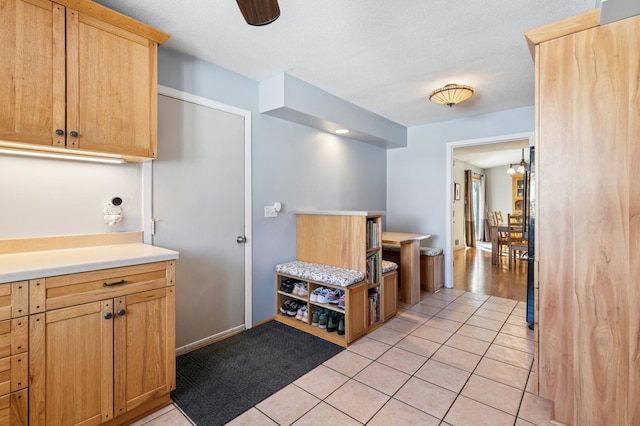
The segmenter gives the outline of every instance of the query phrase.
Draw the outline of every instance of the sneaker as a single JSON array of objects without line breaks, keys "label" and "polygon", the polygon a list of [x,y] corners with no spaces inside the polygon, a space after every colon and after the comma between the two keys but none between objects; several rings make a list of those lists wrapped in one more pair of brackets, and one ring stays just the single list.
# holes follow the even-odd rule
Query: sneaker
[{"label": "sneaker", "polygon": [[328,315],[326,311],[324,310],[323,310],[320,315],[319,318],[318,327],[321,329],[326,329],[327,327],[328,319]]},{"label": "sneaker", "polygon": [[323,304],[329,303],[329,295],[331,291],[328,289],[322,288],[321,294],[317,295],[317,302]]},{"label": "sneaker", "polygon": [[293,291],[293,294],[302,297],[306,297],[308,293],[307,287],[307,283],[305,282],[300,281],[295,283]]},{"label": "sneaker", "polygon": [[312,291],[310,298],[310,301],[316,303],[318,302],[318,298],[322,293],[325,289],[322,287],[318,287]]},{"label": "sneaker", "polygon": [[311,326],[318,326],[319,324],[319,320],[321,312],[321,309],[318,308],[313,311],[312,320]]},{"label": "sneaker", "polygon": [[328,297],[328,303],[335,304],[339,304],[339,301],[342,294],[341,290],[336,289],[330,291]]},{"label": "sneaker", "polygon": [[298,302],[294,301],[288,301],[290,302],[288,306],[289,308],[287,311],[287,315],[291,317],[295,317],[297,314],[297,312],[301,305]]},{"label": "sneaker", "polygon": [[287,293],[292,293],[293,289],[294,289],[294,285],[291,279],[287,279],[281,283],[280,287],[280,291]]},{"label": "sneaker", "polygon": [[298,310],[296,316],[295,315],[296,320],[302,320],[304,313],[307,309],[307,307],[306,305],[302,305]]},{"label": "sneaker", "polygon": [[[301,321],[307,324],[309,323],[308,310],[306,309],[303,311],[303,315]],[[306,306],[304,307],[306,308]]]},{"label": "sneaker", "polygon": [[344,292],[343,292],[339,298],[338,307],[342,309],[345,309],[345,302],[346,296]]},{"label": "sneaker", "polygon": [[327,331],[328,332],[335,332],[337,329],[338,318],[337,317],[338,313],[332,312],[329,316],[328,320]]},{"label": "sneaker", "polygon": [[345,333],[344,314],[339,314],[339,317],[337,329],[337,334],[340,335],[344,335]]},{"label": "sneaker", "polygon": [[286,300],[282,305],[280,309],[280,311],[283,315],[287,315],[287,313],[289,310],[290,300]]}]

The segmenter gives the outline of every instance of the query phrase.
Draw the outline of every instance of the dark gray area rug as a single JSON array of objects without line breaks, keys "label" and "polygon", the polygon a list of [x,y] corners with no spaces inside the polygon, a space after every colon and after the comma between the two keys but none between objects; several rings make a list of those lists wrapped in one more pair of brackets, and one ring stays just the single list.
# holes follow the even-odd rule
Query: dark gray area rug
[{"label": "dark gray area rug", "polygon": [[231,337],[177,357],[177,389],[171,394],[174,401],[198,426],[223,425],[345,349],[332,343],[276,321],[271,321]]}]

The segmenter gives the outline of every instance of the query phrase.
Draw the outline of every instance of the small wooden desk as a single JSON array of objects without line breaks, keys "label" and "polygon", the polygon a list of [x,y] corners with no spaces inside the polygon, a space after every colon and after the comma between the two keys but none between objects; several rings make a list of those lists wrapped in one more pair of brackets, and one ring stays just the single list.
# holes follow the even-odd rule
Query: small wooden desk
[{"label": "small wooden desk", "polygon": [[428,234],[405,233],[397,232],[382,232],[382,242],[386,244],[400,244],[400,278],[401,284],[400,301],[404,303],[415,304],[420,301],[420,240],[426,239],[432,236]]}]

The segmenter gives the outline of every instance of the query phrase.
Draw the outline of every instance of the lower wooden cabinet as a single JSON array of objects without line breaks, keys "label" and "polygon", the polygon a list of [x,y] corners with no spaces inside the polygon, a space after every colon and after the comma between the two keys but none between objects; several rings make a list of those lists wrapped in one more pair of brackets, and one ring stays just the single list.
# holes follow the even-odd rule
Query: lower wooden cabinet
[{"label": "lower wooden cabinet", "polygon": [[[29,323],[30,349],[30,374],[29,419],[31,425],[69,425],[110,423],[119,424],[142,413],[145,407],[152,407],[157,401],[168,402],[170,390],[175,389],[175,309],[174,262],[161,262],[156,264],[105,270],[104,278],[99,271],[40,280],[46,289],[39,294],[55,296],[53,306],[58,306],[61,294],[69,300],[100,299],[31,315]],[[158,279],[158,272],[164,269],[163,279]],[[138,290],[161,285],[159,288],[143,291]],[[110,297],[99,299],[102,291]]]},{"label": "lower wooden cabinet", "polygon": [[6,395],[0,397],[0,425],[17,426],[28,426],[28,389],[23,389],[23,390]]}]

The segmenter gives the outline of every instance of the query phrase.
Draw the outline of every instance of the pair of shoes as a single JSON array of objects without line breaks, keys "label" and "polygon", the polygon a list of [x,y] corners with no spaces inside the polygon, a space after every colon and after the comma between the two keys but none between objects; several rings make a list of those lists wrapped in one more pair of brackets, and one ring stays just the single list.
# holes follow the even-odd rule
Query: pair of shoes
[{"label": "pair of shoes", "polygon": [[313,311],[312,317],[312,321],[311,325],[316,326],[322,329],[327,327],[328,320],[328,316],[330,312],[328,309],[322,308],[318,308]]},{"label": "pair of shoes", "polygon": [[283,281],[280,286],[280,291],[287,293],[292,293],[292,292],[294,289],[294,283],[291,279],[287,279]]},{"label": "pair of shoes", "polygon": [[343,302],[343,308],[344,306],[344,291],[337,289],[333,290],[331,290],[328,296],[328,303],[335,304],[339,304],[340,299],[342,298]]},{"label": "pair of shoes", "polygon": [[316,303],[329,303],[329,298],[330,290],[323,287],[319,287],[314,290],[313,290],[311,294],[310,301]]},{"label": "pair of shoes", "polygon": [[307,282],[301,281],[297,281],[299,282],[295,282],[292,294],[303,297],[306,297],[308,293],[307,286]]},{"label": "pair of shoes", "polygon": [[342,309],[345,309],[345,305],[346,295],[343,291],[339,299],[338,303],[338,307]]},{"label": "pair of shoes", "polygon": [[295,317],[296,319],[301,321],[308,322],[308,316],[307,307],[306,305],[302,305],[298,310],[296,315]]},{"label": "pair of shoes", "polygon": [[280,309],[280,311],[283,315],[291,317],[295,317],[296,316],[298,311],[304,304],[304,303],[292,300],[288,300],[283,303],[283,304]]},{"label": "pair of shoes", "polygon": [[329,316],[327,328],[327,332],[336,332],[340,335],[344,335],[345,331],[344,322],[344,314],[336,312],[332,312]]}]

